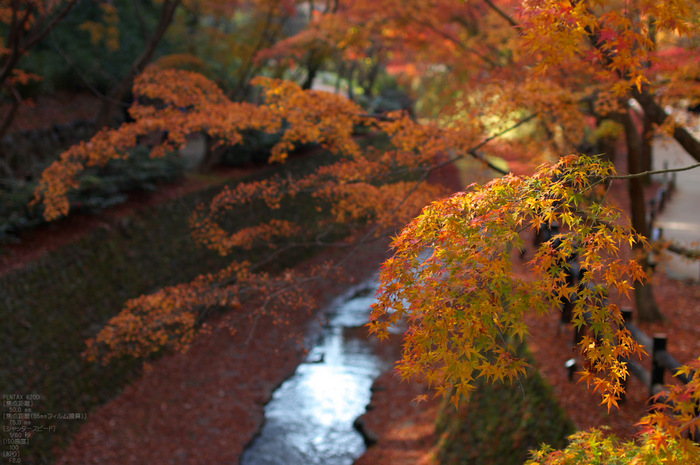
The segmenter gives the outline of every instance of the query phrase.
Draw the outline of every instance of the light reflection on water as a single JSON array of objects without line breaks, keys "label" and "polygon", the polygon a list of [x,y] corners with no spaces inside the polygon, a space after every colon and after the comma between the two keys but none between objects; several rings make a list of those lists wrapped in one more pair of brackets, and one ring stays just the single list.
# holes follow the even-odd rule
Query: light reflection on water
[{"label": "light reflection on water", "polygon": [[282,384],[275,392],[272,399],[265,409],[265,423],[260,435],[246,451],[241,460],[242,465],[349,465],[364,452],[365,446],[362,437],[353,427],[354,420],[364,412],[371,396],[370,389],[374,379],[389,365],[372,352],[372,347],[363,339],[367,329],[356,329],[368,322],[369,308],[374,301],[373,296],[377,282],[370,281],[350,295],[336,301],[330,311],[329,326],[323,330],[320,343],[311,350],[307,363],[300,365],[294,375]]}]

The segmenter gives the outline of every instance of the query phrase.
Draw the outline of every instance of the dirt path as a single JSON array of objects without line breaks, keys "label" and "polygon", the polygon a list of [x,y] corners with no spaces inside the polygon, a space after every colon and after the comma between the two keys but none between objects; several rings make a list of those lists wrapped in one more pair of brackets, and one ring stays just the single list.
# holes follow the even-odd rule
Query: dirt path
[{"label": "dirt path", "polygon": [[[664,238],[678,243],[687,248],[700,248],[700,168],[676,173],[675,190],[670,200],[663,211],[655,220],[655,226],[662,228]],[[657,137],[654,142],[654,165],[652,169],[679,168],[693,165],[697,162],[681,148],[679,144],[672,139]],[[672,253],[666,253],[660,267],[673,279],[686,279],[698,282],[700,278],[700,260],[691,261]]]}]

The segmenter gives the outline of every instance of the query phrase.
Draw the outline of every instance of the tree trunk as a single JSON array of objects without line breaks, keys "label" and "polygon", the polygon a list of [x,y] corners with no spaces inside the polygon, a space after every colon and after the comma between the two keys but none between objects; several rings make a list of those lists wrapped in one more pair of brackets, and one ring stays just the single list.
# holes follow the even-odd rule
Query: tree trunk
[{"label": "tree trunk", "polygon": [[225,146],[218,146],[212,137],[205,133],[204,135],[205,139],[205,154],[197,169],[198,172],[203,173],[210,173],[214,167],[220,163],[225,150]]},{"label": "tree trunk", "polygon": [[335,86],[335,92],[336,94],[340,94],[341,88],[341,84],[342,78],[345,74],[346,66],[344,61],[340,60],[339,60],[337,64],[337,70]]},{"label": "tree trunk", "polygon": [[319,71],[322,61],[316,58],[314,53],[311,51],[309,57],[307,61],[307,75],[302,85],[302,90],[309,90],[312,88],[313,82]]},{"label": "tree trunk", "polygon": [[374,85],[380,69],[379,60],[376,60],[371,66],[364,81],[363,86],[364,94],[367,98],[371,98],[373,95]]},{"label": "tree trunk", "polygon": [[355,100],[353,84],[353,77],[355,73],[356,65],[355,63],[352,63],[350,67],[347,72],[348,98],[353,101]]},{"label": "tree trunk", "polygon": [[[637,233],[646,236],[650,235],[646,217],[646,207],[644,197],[644,180],[640,177],[628,178],[628,190],[631,208],[632,224],[633,228]],[[634,282],[637,317],[640,321],[647,322],[659,321],[664,319],[654,296],[651,282]],[[631,115],[629,108],[620,117],[625,130],[625,134],[628,157],[628,172],[633,174],[642,172],[642,142]],[[648,258],[647,253],[642,246],[636,243],[632,252],[642,257],[638,259],[640,264],[649,276],[652,271]]]}]

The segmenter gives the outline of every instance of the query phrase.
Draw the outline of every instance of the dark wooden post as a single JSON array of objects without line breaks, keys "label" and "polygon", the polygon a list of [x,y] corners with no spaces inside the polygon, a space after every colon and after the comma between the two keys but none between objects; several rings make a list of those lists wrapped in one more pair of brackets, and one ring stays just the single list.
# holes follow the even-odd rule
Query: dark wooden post
[{"label": "dark wooden post", "polygon": [[653,198],[648,201],[649,207],[647,214],[647,225],[650,230],[653,226],[654,221],[656,217],[657,211],[657,202],[655,198]]},{"label": "dark wooden post", "polygon": [[621,307],[621,313],[623,318],[623,322],[626,326],[627,323],[631,323],[633,319],[633,311],[631,308],[627,307],[623,307],[622,309]]},{"label": "dark wooden post", "polygon": [[568,376],[568,381],[573,382],[575,372],[576,372],[577,367],[576,360],[575,358],[570,358],[565,364],[565,366],[567,370]]},{"label": "dark wooden post", "polygon": [[573,306],[573,301],[568,297],[564,297],[562,305],[561,324],[563,325],[567,324],[571,322],[571,318]]},{"label": "dark wooden post", "polygon": [[654,386],[658,384],[663,386],[664,382],[664,372],[665,368],[658,359],[658,354],[663,351],[665,352],[667,347],[667,335],[659,333],[654,335],[653,339],[652,358],[651,382],[650,391],[650,395],[654,395]]},{"label": "dark wooden post", "polygon": [[667,188],[666,190],[665,186],[661,186],[657,194],[657,213],[662,213],[665,208],[668,197]]}]

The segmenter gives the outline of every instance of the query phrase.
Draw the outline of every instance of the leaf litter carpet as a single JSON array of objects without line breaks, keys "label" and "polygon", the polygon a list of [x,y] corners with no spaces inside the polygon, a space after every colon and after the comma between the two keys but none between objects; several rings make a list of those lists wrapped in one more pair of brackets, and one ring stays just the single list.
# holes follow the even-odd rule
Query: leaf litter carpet
[{"label": "leaf litter carpet", "polygon": [[[121,395],[90,413],[89,419],[66,450],[59,453],[59,464],[175,464],[238,463],[240,455],[262,425],[264,405],[277,385],[292,373],[305,354],[299,339],[315,319],[314,315],[298,314],[285,326],[276,325],[270,318],[259,321],[252,336],[245,322],[233,336],[225,328],[197,338],[190,352],[165,356],[150,367],[140,379],[125,388]],[[392,372],[386,372],[375,382],[370,410],[363,417],[364,425],[380,440],[356,463],[361,464],[419,464],[436,463],[434,446],[437,439],[434,427],[440,408],[440,400],[417,404],[411,399],[427,392],[426,386],[413,382],[400,382]],[[609,412],[599,404],[599,398],[582,384],[570,381],[564,363],[572,356],[570,328],[561,328],[558,313],[554,312],[547,317],[532,319],[529,344],[541,373],[552,386],[559,402],[581,430],[609,424],[613,433],[627,437],[635,433],[634,423],[647,411],[648,389],[634,378],[630,381],[627,401],[620,409]],[[700,355],[700,329],[695,324],[700,291],[696,284],[672,281],[659,272],[654,279],[656,295],[667,321],[653,325],[640,325],[647,334],[661,331],[669,334],[669,351],[683,363]],[[71,220],[30,233],[0,259],[0,273],[20,267],[48,250],[59,247],[91,228],[107,224],[143,202],[137,201],[108,211],[98,218]],[[386,245],[376,244],[373,249],[356,255],[347,270],[356,280],[366,277],[369,270],[375,270],[386,255]],[[167,186],[147,202],[159,202],[198,187],[186,184]],[[348,284],[336,283],[314,290],[321,303],[340,292]],[[383,350],[397,357],[401,340],[393,340]],[[648,370],[650,362],[648,358],[643,361]]]}]

